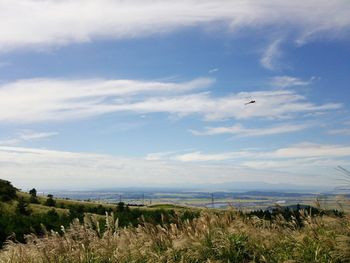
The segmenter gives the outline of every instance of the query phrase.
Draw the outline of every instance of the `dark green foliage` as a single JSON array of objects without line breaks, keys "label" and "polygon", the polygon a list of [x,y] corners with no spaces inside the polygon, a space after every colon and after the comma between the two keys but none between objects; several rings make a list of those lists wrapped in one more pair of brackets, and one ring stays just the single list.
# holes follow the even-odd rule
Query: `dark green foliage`
[{"label": "dark green foliage", "polygon": [[[77,205],[72,204],[65,206],[69,209],[70,219],[78,218],[81,222],[86,213],[90,213],[104,215],[107,213],[114,213],[119,221],[119,225],[123,227],[131,225],[136,226],[141,223],[147,222],[153,224],[162,224],[177,223],[178,218],[174,210],[158,209],[153,209],[151,210],[135,208],[131,209],[124,203],[120,201],[115,209],[103,207],[102,205],[95,206],[91,206]],[[180,215],[181,220],[185,220],[187,219],[191,220],[199,216],[199,212],[194,212],[188,210]]]},{"label": "dark green foliage", "polygon": [[9,237],[20,242],[24,242],[24,236],[31,233],[34,233],[40,236],[44,234],[43,226],[48,230],[60,231],[62,225],[67,227],[72,220],[66,215],[60,215],[53,209],[46,213],[38,214],[33,214],[27,215],[19,213],[14,214],[8,213],[0,213],[0,249],[3,244]]},{"label": "dark green foliage", "polygon": [[28,208],[28,204],[24,199],[23,197],[20,197],[18,201],[18,203],[16,207],[16,214],[19,215],[27,215],[27,216],[31,214],[31,210]]},{"label": "dark green foliage", "polygon": [[198,211],[189,210],[185,210],[180,216],[181,221],[190,220],[192,220],[200,216],[200,212]]},{"label": "dark green foliage", "polygon": [[124,212],[124,211],[126,208],[125,203],[123,202],[119,202],[117,205],[117,211],[120,212]]},{"label": "dark green foliage", "polygon": [[81,221],[83,220],[84,216],[84,214],[85,210],[83,205],[70,205],[69,208],[69,214],[71,219],[77,218]]},{"label": "dark green foliage", "polygon": [[31,203],[38,204],[39,202],[39,200],[37,198],[37,192],[35,188],[34,188],[29,191],[30,197],[29,202]]},{"label": "dark green foliage", "polygon": [[298,205],[293,206],[281,207],[277,207],[270,210],[258,210],[250,212],[244,215],[249,217],[256,216],[262,219],[269,220],[273,220],[280,216],[281,216],[288,222],[293,220],[296,224],[297,227],[304,227],[304,222],[302,214],[304,212],[311,216],[323,216],[325,215],[339,217],[343,217],[345,213],[334,209],[332,210],[321,210],[311,206],[309,206],[297,204]]},{"label": "dark green foliage", "polygon": [[45,205],[48,206],[54,207],[56,206],[56,202],[53,198],[53,195],[50,194],[46,197],[48,197],[46,200]]},{"label": "dark green foliage", "polygon": [[[119,226],[123,227],[131,225],[135,226],[146,223],[166,225],[172,223],[180,224],[180,221],[189,219],[189,221],[199,216],[199,212],[195,212],[188,210],[178,216],[174,210],[160,209],[151,209],[153,210],[135,208],[131,209],[123,202],[118,203],[114,209],[100,205],[95,206],[79,204],[69,204],[57,203],[63,208],[69,209],[69,214],[59,215],[54,208],[45,213],[35,214],[28,208],[29,204],[24,197],[20,197],[16,206],[15,213],[4,213],[3,205],[0,201],[0,249],[5,241],[10,237],[15,241],[24,242],[24,236],[31,233],[34,233],[40,236],[44,234],[44,229],[49,230],[60,231],[62,224],[65,228],[71,223],[73,219],[78,218],[81,222],[87,213],[103,215],[113,213],[119,219]],[[16,188],[13,187],[10,182],[0,180],[0,194],[1,200],[9,201],[16,198]],[[34,188],[29,191],[30,195],[29,202],[38,204],[37,193]],[[56,206],[56,201],[50,193],[44,205],[53,207]],[[101,229],[104,230],[104,221],[101,221]]]},{"label": "dark green foliage", "polygon": [[35,204],[39,204],[40,203],[37,197],[31,196],[30,195],[29,202]]},{"label": "dark green foliage", "polygon": [[30,190],[29,193],[32,197],[37,197],[37,192],[35,188],[34,188]]},{"label": "dark green foliage", "polygon": [[16,188],[12,186],[12,184],[8,181],[0,179],[0,201],[6,202],[11,200],[16,199]]}]

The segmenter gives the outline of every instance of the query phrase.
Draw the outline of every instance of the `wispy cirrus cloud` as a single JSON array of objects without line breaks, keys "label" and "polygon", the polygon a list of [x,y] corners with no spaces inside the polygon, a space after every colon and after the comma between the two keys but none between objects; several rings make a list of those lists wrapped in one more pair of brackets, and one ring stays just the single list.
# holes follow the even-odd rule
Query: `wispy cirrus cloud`
[{"label": "wispy cirrus cloud", "polygon": [[284,88],[296,86],[307,86],[313,83],[313,81],[317,78],[313,77],[312,77],[308,80],[304,80],[296,77],[286,76],[277,76],[270,79],[270,84],[275,87],[282,88]]},{"label": "wispy cirrus cloud", "polygon": [[[235,165],[227,165],[182,163],[180,166],[177,161],[151,160],[146,160],[142,158],[119,157],[117,156],[88,153],[61,151],[43,149],[16,147],[8,147],[0,146],[0,159],[1,167],[0,174],[2,179],[11,180],[12,183],[19,187],[34,185],[36,188],[63,189],[84,189],[132,187],[192,187],[198,185],[238,181],[253,182],[259,178],[264,172],[258,172],[248,169],[242,170]],[[287,182],[289,180],[281,174],[276,174],[269,172],[263,179],[267,181],[274,181],[277,177],[278,180]]]},{"label": "wispy cirrus cloud", "polygon": [[208,73],[211,74],[212,74],[219,71],[219,69],[217,68],[213,68],[209,70]]},{"label": "wispy cirrus cloud", "polygon": [[343,135],[350,136],[350,121],[345,121],[342,126],[344,127],[340,128],[336,128],[330,129],[328,130],[328,134],[335,135]]},{"label": "wispy cirrus cloud", "polygon": [[197,152],[192,152],[174,156],[171,157],[171,159],[183,162],[204,162],[232,160],[234,159],[252,156],[252,154],[248,152],[241,151],[233,152],[218,153],[206,154],[199,151],[195,151]]},{"label": "wispy cirrus cloud", "polygon": [[281,148],[272,152],[263,154],[268,158],[296,158],[317,157],[327,158],[338,157],[350,157],[350,146],[346,145],[326,144],[322,144],[306,142],[296,144],[285,148]]},{"label": "wispy cirrus cloud", "polygon": [[[270,150],[258,149],[252,150],[246,149],[228,152],[210,153],[204,153],[200,151],[195,151],[182,154],[176,154],[164,157],[165,160],[174,160],[186,163],[214,163],[223,164],[227,163],[238,167],[242,170],[247,169],[253,169],[260,172],[279,172],[289,174],[293,177],[295,175],[302,175],[302,180],[307,180],[307,176],[316,177],[320,175],[324,176],[323,182],[329,182],[334,181],[333,168],[339,165],[348,166],[350,161],[350,145],[324,144],[320,144],[306,142]],[[316,180],[314,183],[317,184]]]},{"label": "wispy cirrus cloud", "polygon": [[[211,153],[206,153],[195,151],[179,154],[179,152],[169,152],[152,156],[157,158],[135,158],[92,153],[61,151],[44,149],[4,146],[0,146],[1,178],[10,180],[19,187],[33,185],[38,188],[79,189],[106,187],[128,187],[132,186],[153,187],[188,187],[200,184],[227,183],[244,181],[274,183],[278,182],[316,186],[329,185],[333,179],[329,172],[335,164],[347,166],[350,156],[350,146],[302,143],[282,148],[266,151],[262,149],[250,150],[239,150],[231,152]],[[84,180],[84,185],[80,184]]]},{"label": "wispy cirrus cloud", "polygon": [[49,138],[53,136],[59,135],[58,134],[58,132],[38,132],[30,130],[23,130],[19,132],[18,132],[11,138],[6,139],[4,140],[0,140],[0,145],[4,146],[5,145],[16,145],[20,144],[24,142],[32,141]]},{"label": "wispy cirrus cloud", "polygon": [[[215,80],[206,78],[199,78],[186,82],[162,82],[127,80],[85,79],[81,80],[47,79],[30,79],[17,81],[0,85],[0,122],[10,122],[21,123],[51,121],[58,121],[87,118],[108,113],[127,112],[140,114],[151,113],[167,113],[181,117],[196,114],[201,116],[208,121],[233,118],[238,119],[263,118],[288,118],[298,115],[312,112],[336,110],[343,106],[339,103],[314,104],[308,101],[306,97],[291,90],[272,90],[232,93],[221,96],[214,96],[209,92],[200,90],[209,88]],[[253,105],[244,105],[247,100],[253,97],[257,102]]]},{"label": "wispy cirrus cloud", "polygon": [[200,136],[214,135],[227,134],[235,135],[239,137],[246,137],[263,136],[280,134],[301,131],[311,127],[311,125],[307,123],[303,124],[282,124],[269,127],[251,128],[247,128],[241,125],[242,124],[237,124],[232,126],[224,127],[208,127],[203,131],[199,131],[191,130],[192,134]]},{"label": "wispy cirrus cloud", "polygon": [[349,128],[335,129],[329,130],[328,133],[334,135],[350,135],[350,126]]},{"label": "wispy cirrus cloud", "polygon": [[84,118],[116,111],[126,111],[125,107],[131,103],[137,101],[142,100],[146,97],[173,96],[194,90],[206,88],[212,84],[214,80],[207,78],[199,78],[188,82],[177,83],[171,82],[143,81],[118,79],[119,80],[91,79],[80,79],[76,80],[62,79],[26,79],[0,85],[0,107],[3,112],[0,115],[0,122],[34,122],[52,120],[64,120]]},{"label": "wispy cirrus cloud", "polygon": [[278,40],[275,40],[271,43],[268,46],[264,51],[260,60],[261,65],[265,68],[271,70],[276,70],[280,65],[279,59],[281,58],[282,54],[282,52],[280,46],[282,42],[282,40],[280,39],[276,39]]},{"label": "wispy cirrus cloud", "polygon": [[305,142],[300,143],[272,150],[265,151],[261,149],[251,150],[240,150],[228,152],[212,153],[204,153],[200,151],[194,151],[181,154],[174,152],[170,152],[165,155],[160,156],[157,160],[162,159],[175,160],[185,162],[197,162],[220,161],[237,161],[242,160],[246,163],[245,159],[253,160],[259,162],[267,162],[271,161],[276,162],[283,160],[307,159],[308,158],[314,160],[336,159],[341,158],[350,158],[350,145],[324,144]]},{"label": "wispy cirrus cloud", "polygon": [[[183,28],[199,26],[206,27],[215,23],[232,32],[241,28],[269,28],[269,31],[298,32],[297,37],[300,43],[304,42],[313,37],[336,35],[340,32],[348,32],[350,23],[349,12],[349,2],[345,0],[323,1],[312,0],[308,1],[297,0],[288,2],[276,0],[267,1],[249,0],[226,1],[222,0],[214,1],[206,0],[202,1],[188,0],[172,1],[168,0],[158,1],[146,0],[126,1],[102,0],[98,1],[90,0],[61,1],[49,0],[40,1],[32,0],[22,0],[18,1],[4,0],[0,2],[0,16],[2,20],[0,27],[0,50],[4,51],[19,48],[37,48],[67,45],[73,43],[91,42],[97,39],[115,39],[139,37],[169,32]],[[266,65],[270,65],[269,59],[265,59]]]}]

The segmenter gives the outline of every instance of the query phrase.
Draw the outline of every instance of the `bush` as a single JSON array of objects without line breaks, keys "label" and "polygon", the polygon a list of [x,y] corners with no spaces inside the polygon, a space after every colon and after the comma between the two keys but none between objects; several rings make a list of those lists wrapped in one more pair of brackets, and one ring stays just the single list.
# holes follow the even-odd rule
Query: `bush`
[{"label": "bush", "polygon": [[11,200],[16,199],[16,193],[17,189],[14,187],[12,185],[9,181],[4,180],[0,179],[0,201],[6,202]]},{"label": "bush", "polygon": [[23,197],[20,197],[18,201],[18,203],[16,207],[16,214],[23,215],[29,215],[31,214],[31,210],[28,207],[28,203],[26,202],[25,201]]},{"label": "bush", "polygon": [[53,198],[53,195],[50,194],[46,197],[48,197],[46,200],[45,205],[47,206],[54,207],[56,206],[56,202]]}]

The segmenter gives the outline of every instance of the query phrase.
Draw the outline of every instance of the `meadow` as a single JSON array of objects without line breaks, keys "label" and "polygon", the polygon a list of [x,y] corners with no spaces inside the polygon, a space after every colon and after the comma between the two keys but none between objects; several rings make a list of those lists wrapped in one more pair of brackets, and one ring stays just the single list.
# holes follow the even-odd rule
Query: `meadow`
[{"label": "meadow", "polygon": [[[233,206],[217,209],[198,206],[180,205],[175,202],[161,203],[165,197],[160,195],[158,202],[148,206],[129,206],[123,202],[115,203],[106,203],[99,201],[83,201],[60,198],[37,196],[16,190],[9,182],[1,181],[0,224],[0,232],[4,242],[0,254],[0,263],[20,263],[24,262],[37,263],[59,263],[146,262],[287,262],[350,262],[350,214],[343,208],[349,205],[348,199],[330,198],[312,200],[311,195],[299,195],[283,196],[286,204],[293,203],[296,199],[304,198],[304,205],[275,206],[268,209],[238,209]],[[261,197],[256,194],[239,199],[243,203],[262,203],[272,205],[282,197],[271,193]],[[202,198],[181,194],[182,200],[196,204],[207,200],[204,194]],[[228,202],[233,199],[227,198],[226,193],[221,193],[221,198],[218,202]],[[174,198],[174,194],[166,194],[167,198]],[[339,210],[334,210],[335,204]]]},{"label": "meadow", "polygon": [[302,226],[294,219],[288,220],[278,215],[273,221],[262,219],[255,216],[248,217],[234,210],[217,212],[212,210],[203,210],[198,218],[191,220],[177,220],[172,223],[151,224],[146,222],[141,223],[137,226],[120,227],[118,219],[113,214],[105,216],[106,229],[102,231],[98,220],[93,216],[85,216],[83,223],[76,220],[66,229],[62,229],[63,234],[53,231],[47,231],[44,236],[40,238],[34,235],[27,235],[25,244],[9,241],[0,253],[0,263],[45,262],[119,262],[236,262],[350,262],[350,217],[346,215],[342,217],[326,216],[313,216],[306,211],[300,211]]}]

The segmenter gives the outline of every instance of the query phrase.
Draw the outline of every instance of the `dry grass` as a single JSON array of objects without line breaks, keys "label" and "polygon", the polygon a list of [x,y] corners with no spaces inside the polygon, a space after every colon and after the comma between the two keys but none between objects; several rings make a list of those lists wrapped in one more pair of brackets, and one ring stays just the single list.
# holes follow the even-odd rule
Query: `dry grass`
[{"label": "dry grass", "polygon": [[154,225],[143,223],[137,227],[119,228],[118,221],[111,215],[106,216],[107,229],[103,234],[97,220],[92,217],[86,217],[83,224],[76,221],[61,235],[54,232],[48,232],[45,237],[39,238],[33,235],[27,237],[27,244],[7,243],[5,249],[0,252],[0,263],[47,262],[100,262],[203,262],[350,262],[350,218],[346,216],[342,218],[322,217],[311,217],[304,212],[303,217],[305,227],[298,228],[296,222],[287,222],[281,218],[272,223],[258,218],[246,218],[233,211],[227,211],[219,214],[208,211],[203,211],[200,217],[191,221],[186,221],[168,225]]}]

